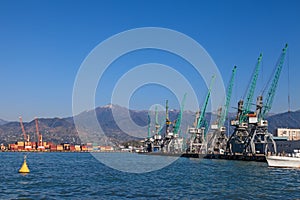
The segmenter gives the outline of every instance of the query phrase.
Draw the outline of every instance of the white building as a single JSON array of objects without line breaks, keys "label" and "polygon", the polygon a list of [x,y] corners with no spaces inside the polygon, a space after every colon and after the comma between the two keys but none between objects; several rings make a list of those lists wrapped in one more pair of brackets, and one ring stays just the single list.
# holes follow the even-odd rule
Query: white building
[{"label": "white building", "polygon": [[284,128],[278,128],[277,131],[277,136],[280,137],[284,137],[288,139],[289,140],[300,140],[300,129],[296,129]]}]

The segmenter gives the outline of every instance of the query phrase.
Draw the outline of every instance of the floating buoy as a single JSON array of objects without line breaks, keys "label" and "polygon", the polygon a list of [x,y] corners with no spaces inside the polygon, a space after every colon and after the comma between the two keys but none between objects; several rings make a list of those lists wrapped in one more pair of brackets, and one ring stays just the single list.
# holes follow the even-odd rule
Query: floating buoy
[{"label": "floating buoy", "polygon": [[24,161],[19,171],[19,173],[29,173],[30,171],[27,165],[26,160],[26,154],[24,157]]}]

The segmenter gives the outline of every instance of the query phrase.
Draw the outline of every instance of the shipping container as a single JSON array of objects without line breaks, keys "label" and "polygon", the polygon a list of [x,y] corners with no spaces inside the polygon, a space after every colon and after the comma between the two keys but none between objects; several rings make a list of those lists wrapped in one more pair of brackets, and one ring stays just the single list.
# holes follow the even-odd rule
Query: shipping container
[{"label": "shipping container", "polygon": [[105,149],[105,151],[113,151],[114,149],[114,148],[110,146],[106,146]]},{"label": "shipping container", "polygon": [[83,146],[81,147],[82,151],[87,151],[87,149],[88,151],[87,146]]},{"label": "shipping container", "polygon": [[18,141],[17,144],[18,147],[24,147],[25,146],[23,141]]},{"label": "shipping container", "polygon": [[93,146],[93,151],[99,151],[100,150],[98,146]]},{"label": "shipping container", "polygon": [[19,151],[24,151],[25,150],[24,146],[18,146],[17,149]]},{"label": "shipping container", "polygon": [[81,151],[81,146],[79,145],[75,145],[75,151]]},{"label": "shipping container", "polygon": [[57,145],[57,149],[56,147],[57,151],[63,151],[63,145]]},{"label": "shipping container", "polygon": [[87,145],[87,148],[92,148],[93,146],[93,144],[91,143],[87,143],[86,147]]},{"label": "shipping container", "polygon": [[50,150],[53,151],[57,151],[57,146],[53,144],[50,146]]},{"label": "shipping container", "polygon": [[68,143],[64,143],[63,145],[63,149],[68,151],[69,149],[70,151],[70,144]]},{"label": "shipping container", "polygon": [[70,151],[75,151],[75,146],[73,145],[70,146]]}]

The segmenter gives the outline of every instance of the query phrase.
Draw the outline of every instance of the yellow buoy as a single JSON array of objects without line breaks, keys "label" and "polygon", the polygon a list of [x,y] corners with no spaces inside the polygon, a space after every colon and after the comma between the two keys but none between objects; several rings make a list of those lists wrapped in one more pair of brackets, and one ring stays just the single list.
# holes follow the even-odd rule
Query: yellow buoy
[{"label": "yellow buoy", "polygon": [[24,161],[19,171],[19,173],[29,173],[30,171],[27,165],[26,160],[26,156],[24,156]]}]

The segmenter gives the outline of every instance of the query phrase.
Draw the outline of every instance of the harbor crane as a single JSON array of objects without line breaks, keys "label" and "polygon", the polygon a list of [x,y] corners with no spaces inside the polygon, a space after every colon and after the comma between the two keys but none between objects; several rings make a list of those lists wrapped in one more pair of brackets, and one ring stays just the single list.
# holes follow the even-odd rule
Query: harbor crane
[{"label": "harbor crane", "polygon": [[20,124],[22,131],[24,139],[24,143],[25,149],[26,149],[30,148],[31,150],[30,140],[30,136],[26,134],[26,133],[23,123],[22,117],[21,116],[19,117],[20,123]]},{"label": "harbor crane", "polygon": [[242,113],[242,115],[240,115],[239,122],[240,124],[247,121],[247,116],[250,112],[251,111],[251,107],[253,104],[253,99],[256,86],[259,72],[261,65],[262,58],[262,54],[260,54],[260,55],[257,62],[254,73],[253,72],[253,77],[250,84],[250,88],[249,86],[248,89],[247,96],[245,101],[244,106]]},{"label": "harbor crane", "polygon": [[155,107],[155,133],[156,135],[160,135],[160,125],[158,121],[158,109],[156,105]]},{"label": "harbor crane", "polygon": [[185,102],[187,94],[188,93],[185,93],[181,104],[181,107],[179,115],[175,123],[175,126],[173,131],[174,133],[174,135],[178,135],[179,137],[179,130],[181,125],[182,117],[184,109]]},{"label": "harbor crane", "polygon": [[166,114],[165,112],[166,119],[165,117],[166,122],[165,120],[166,128],[165,136],[166,138],[169,134],[170,130],[170,126],[172,123],[169,118],[169,109],[168,111],[169,107],[168,104],[168,100],[166,100]]},{"label": "harbor crane", "polygon": [[[268,91],[267,95],[267,99],[265,104],[263,104],[263,96],[261,95],[257,97],[256,108],[256,112],[248,112],[246,120],[240,124],[239,123],[235,124],[233,123],[231,124],[236,126],[236,127],[234,132],[230,138],[227,145],[227,149],[230,154],[241,153],[248,155],[265,154],[269,151],[276,153],[276,144],[274,140],[272,135],[268,131],[268,123],[265,117],[268,112],[271,108],[274,97],[285,58],[286,53],[288,45],[286,45],[282,52],[280,56],[279,61],[275,67],[275,74],[274,72],[272,83]],[[239,103],[239,108],[242,107]]]},{"label": "harbor crane", "polygon": [[194,123],[194,127],[190,128],[189,129],[189,133],[191,134],[189,147],[188,151],[194,153],[198,153],[205,154],[207,151],[206,134],[208,130],[208,129],[205,118],[206,111],[208,103],[211,93],[212,87],[214,83],[215,79],[215,74],[212,78],[204,103],[202,107],[201,112],[196,112],[195,122]]},{"label": "harbor crane", "polygon": [[151,137],[150,127],[151,123],[149,112],[147,116],[148,122],[148,133],[147,138],[150,139]]},{"label": "harbor crane", "polygon": [[228,86],[226,94],[226,101],[224,106],[219,108],[218,111],[218,117],[216,123],[211,127],[213,131],[212,135],[208,143],[208,147],[209,153],[217,152],[220,153],[224,153],[228,139],[226,135],[226,129],[224,125],[226,118],[228,114],[228,111],[230,104],[234,82],[235,77],[236,73],[236,66],[234,66]]},{"label": "harbor crane", "polygon": [[238,103],[238,109],[236,117],[236,119],[231,121],[231,126],[235,126],[234,131],[234,132],[229,138],[227,144],[226,150],[227,154],[228,152],[232,154],[234,152],[243,153],[244,151],[244,144],[245,140],[249,137],[249,132],[250,132],[247,121],[248,117],[248,115],[250,112],[251,107],[256,86],[260,67],[261,65],[262,58],[262,54],[260,54],[257,60],[257,62],[253,73],[249,83],[248,87],[244,96],[246,96],[245,107],[244,106],[244,101],[242,98]]},{"label": "harbor crane", "polygon": [[148,121],[148,125],[147,129],[148,131],[147,137],[144,142],[145,147],[147,152],[152,152],[153,150],[153,142],[154,140],[151,136],[150,125],[151,127],[151,121],[149,113],[148,113],[147,117]]},{"label": "harbor crane", "polygon": [[[250,135],[252,139],[246,143],[250,144],[251,152],[262,152],[267,155],[267,151],[277,153],[276,144],[271,133],[268,132],[268,122],[265,118],[269,111],[271,110],[273,101],[275,96],[278,83],[283,66],[287,52],[288,44],[286,44],[282,51],[278,61],[275,67],[275,71],[274,72],[272,82],[266,86],[269,87],[265,103],[263,103],[263,95],[258,96],[257,98],[256,111],[255,116],[251,121],[256,122],[254,127]],[[250,122],[250,117],[248,121]]]},{"label": "harbor crane", "polygon": [[152,151],[161,151],[161,147],[163,142],[162,140],[161,131],[161,126],[158,121],[158,109],[156,105],[155,110],[155,133],[152,140]]},{"label": "harbor crane", "polygon": [[35,117],[36,132],[38,139],[38,150],[44,150],[45,148],[43,145],[43,140],[42,135],[39,131],[38,119],[39,118]]},{"label": "harbor crane", "polygon": [[259,119],[264,119],[270,110],[271,110],[273,102],[278,84],[278,83],[283,66],[287,52],[288,44],[286,44],[280,56],[279,61],[276,68],[274,75],[274,77],[271,84],[267,94],[267,97],[261,112],[259,116]]},{"label": "harbor crane", "polygon": [[[172,132],[170,131],[170,127],[168,127],[168,125],[170,122],[169,118],[168,117],[168,111],[166,114],[166,123],[167,127],[166,128],[167,134],[164,141],[164,150],[168,152],[174,152],[178,153],[179,152],[183,152],[183,138],[179,136],[181,122],[182,120],[182,116],[184,109],[185,102],[187,94],[188,93],[185,93],[181,103],[181,106],[179,114],[177,118],[173,124],[174,124]],[[166,104],[166,111],[168,107],[168,104]]]}]

